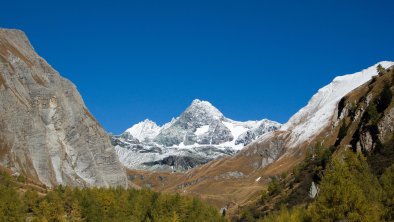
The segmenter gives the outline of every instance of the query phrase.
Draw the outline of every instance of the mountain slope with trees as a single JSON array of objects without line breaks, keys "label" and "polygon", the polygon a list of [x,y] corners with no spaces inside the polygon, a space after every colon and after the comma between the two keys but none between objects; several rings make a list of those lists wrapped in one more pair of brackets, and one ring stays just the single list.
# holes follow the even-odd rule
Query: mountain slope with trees
[{"label": "mountain slope with trees", "polygon": [[[256,141],[248,145],[233,157],[227,157],[216,160],[184,173],[170,174],[146,172],[134,170],[128,171],[129,177],[132,181],[141,186],[148,186],[160,191],[179,192],[185,194],[197,196],[206,199],[220,208],[228,207],[230,215],[234,209],[254,202],[258,199],[262,189],[266,189],[271,180],[287,177],[306,157],[308,152],[317,145],[328,148],[343,141],[345,147],[350,145],[343,135],[347,135],[347,124],[343,127],[343,120],[346,116],[344,111],[349,112],[351,103],[359,104],[358,100],[352,99],[344,110],[343,98],[360,91],[356,88],[364,89],[366,82],[378,78],[377,64],[358,72],[336,77],[333,81],[322,88],[313,96],[306,106],[298,112],[282,127],[276,131],[265,134]],[[290,201],[295,202],[308,197],[308,190],[311,185],[312,181],[309,177],[301,178],[302,183],[296,185],[306,187],[303,197],[296,195]],[[380,63],[383,69],[392,66],[393,62],[384,61]],[[369,136],[362,136],[362,141],[368,141]],[[337,140],[337,134],[341,131],[341,141]],[[273,207],[269,206],[263,211],[269,211]],[[361,142],[362,146],[366,146],[365,142]]]},{"label": "mountain slope with trees", "polygon": [[[291,171],[286,174],[274,176],[266,189],[262,190],[260,199],[239,208],[233,219],[237,221],[253,221],[261,217],[261,221],[394,221],[394,215],[394,186],[394,148],[393,144],[394,108],[393,96],[394,86],[394,71],[393,67],[386,69],[378,66],[379,75],[346,96],[340,101],[337,107],[338,116],[334,127],[330,129],[312,145],[308,147],[305,159]],[[312,194],[312,181],[316,186],[317,192],[316,196]]]},{"label": "mountain slope with trees", "polygon": [[0,221],[14,222],[31,221],[75,222],[84,221],[88,222],[111,221],[115,222],[134,221],[161,221],[165,222],[198,221],[224,221],[225,219],[220,215],[218,210],[196,198],[180,196],[179,194],[170,194],[158,193],[148,189],[137,190],[133,189],[124,189],[123,187],[111,188],[78,188],[64,187],[60,186],[51,190],[41,187],[31,186],[24,177],[20,176],[16,178],[4,171],[0,171]]}]

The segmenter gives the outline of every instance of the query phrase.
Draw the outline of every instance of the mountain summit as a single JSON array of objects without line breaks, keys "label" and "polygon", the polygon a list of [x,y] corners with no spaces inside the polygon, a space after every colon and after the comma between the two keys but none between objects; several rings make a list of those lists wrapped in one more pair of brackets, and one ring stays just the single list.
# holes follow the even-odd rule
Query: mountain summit
[{"label": "mountain summit", "polygon": [[185,111],[182,115],[181,118],[184,114],[184,116],[192,118],[194,118],[190,121],[201,122],[201,125],[205,124],[212,119],[220,119],[224,118],[223,114],[215,107],[209,102],[207,101],[203,101],[198,99],[194,99],[192,103]]},{"label": "mountain summit", "polygon": [[[276,131],[266,133],[254,140],[233,156],[222,158],[196,168],[184,174],[171,174],[151,173],[143,174],[144,180],[139,181],[138,185],[143,186],[147,184],[154,188],[169,191],[174,191],[207,197],[210,201],[218,203],[223,207],[236,202],[236,207],[254,200],[261,202],[261,191],[267,188],[267,184],[275,178],[289,178],[292,183],[281,183],[286,186],[279,196],[293,198],[292,195],[296,195],[298,202],[300,197],[310,201],[308,193],[317,181],[313,181],[317,174],[311,173],[318,167],[306,168],[304,173],[298,171],[307,165],[300,163],[304,160],[307,153],[312,154],[309,161],[326,165],[326,154],[333,152],[333,156],[338,156],[342,160],[344,150],[350,150],[367,153],[375,170],[382,170],[393,163],[392,140],[394,108],[393,96],[394,86],[394,62],[383,61],[359,72],[336,77],[333,81],[319,90],[310,100],[307,105],[291,117],[289,121]],[[384,68],[386,71],[377,71],[378,67]],[[231,191],[231,200],[227,199]],[[162,177],[159,183],[157,177]],[[129,176],[136,176],[133,172]],[[288,192],[290,189],[296,193]],[[297,178],[292,178],[295,174]]]},{"label": "mountain summit", "polygon": [[113,137],[113,141],[121,161],[124,165],[132,169],[173,170],[185,170],[209,161],[220,156],[225,156],[232,155],[249,143],[266,133],[280,128],[280,124],[276,122],[268,120],[240,122],[226,118],[217,108],[207,101],[203,101],[195,99],[187,109],[178,117],[160,127],[150,120],[146,120],[133,126],[120,136]]}]

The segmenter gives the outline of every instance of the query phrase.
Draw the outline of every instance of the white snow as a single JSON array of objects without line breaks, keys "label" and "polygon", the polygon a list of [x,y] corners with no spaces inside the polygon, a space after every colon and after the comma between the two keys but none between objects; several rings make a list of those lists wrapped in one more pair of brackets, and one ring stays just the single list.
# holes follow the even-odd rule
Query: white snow
[{"label": "white snow", "polygon": [[234,138],[235,141],[240,135],[248,130],[249,129],[245,127],[239,123],[235,122],[236,121],[230,122],[222,121],[222,122],[231,132]]},{"label": "white snow", "polygon": [[255,128],[259,127],[260,124],[264,122],[271,122],[271,123],[274,121],[270,121],[266,119],[261,119],[263,120],[254,120],[242,122],[231,120],[230,121],[230,122],[234,122],[238,124],[240,124],[245,127],[249,129]]},{"label": "white snow", "polygon": [[236,145],[235,142],[239,137],[241,135],[251,129],[258,127],[261,122],[262,124],[262,121],[266,121],[267,120],[258,121],[254,121],[240,122],[229,119],[225,119],[225,120],[221,122],[228,128],[233,136],[233,140],[220,144],[220,146],[225,147],[230,147],[235,150],[240,150],[245,147],[242,143]]},{"label": "white snow", "polygon": [[152,139],[156,137],[159,133],[161,129],[156,123],[148,119],[144,120],[144,121],[134,125],[130,128],[125,131],[135,138],[139,140],[139,141],[143,141],[147,139],[151,140]]},{"label": "white snow", "polygon": [[205,125],[203,126],[202,126],[196,129],[195,134],[195,135],[199,136],[204,134],[204,133],[208,132],[209,128],[209,125]]},{"label": "white snow", "polygon": [[291,139],[288,147],[294,147],[301,143],[306,141],[316,135],[328,125],[333,117],[337,105],[341,98],[356,88],[370,80],[373,76],[377,75],[376,67],[379,63],[385,68],[392,66],[394,62],[383,61],[360,72],[337,77],[329,84],[319,90],[311,99],[306,106],[293,115],[288,122],[281,127],[280,130],[287,130],[291,131]]},{"label": "white snow", "polygon": [[[160,127],[155,123],[149,120],[146,120],[135,125],[125,132],[131,135],[134,138],[124,137],[115,138],[121,142],[115,149],[122,164],[131,169],[147,169],[154,170],[155,166],[143,165],[147,162],[153,162],[164,159],[169,156],[203,156],[208,159],[213,159],[223,155],[227,155],[235,153],[244,147],[244,143],[240,142],[236,146],[235,144],[238,138],[249,130],[253,129],[257,129],[263,124],[278,127],[278,123],[264,119],[259,121],[238,122],[227,118],[216,108],[209,102],[196,99],[192,103],[179,117],[173,119],[168,123]],[[223,135],[211,135],[216,134],[226,133],[227,130],[222,130],[225,126],[231,133],[233,140],[218,144],[205,144],[212,143],[212,137]],[[185,138],[176,145],[168,145],[158,144],[162,135],[172,137],[181,135]],[[185,144],[186,136],[190,136],[192,132],[195,144]],[[213,131],[212,127],[219,125],[218,131]],[[224,134],[224,136],[229,139],[229,135]],[[133,138],[138,139],[138,141],[132,140]],[[191,129],[195,129],[194,133]]]},{"label": "white snow", "polygon": [[189,107],[188,109],[195,109],[204,110],[212,116],[217,119],[219,119],[223,117],[223,114],[215,107],[209,102],[208,101],[204,101],[197,99],[195,99]]}]

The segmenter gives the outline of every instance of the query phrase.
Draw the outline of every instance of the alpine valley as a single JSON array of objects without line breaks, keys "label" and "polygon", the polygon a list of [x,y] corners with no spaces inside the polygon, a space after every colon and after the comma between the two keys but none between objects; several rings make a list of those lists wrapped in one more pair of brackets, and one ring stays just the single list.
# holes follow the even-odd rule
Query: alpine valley
[{"label": "alpine valley", "polygon": [[[370,166],[379,168],[381,173],[394,163],[394,158],[391,140],[391,135],[394,119],[390,113],[394,110],[391,93],[387,93],[388,100],[387,104],[373,115],[377,116],[372,128],[366,116],[372,115],[369,107],[378,102],[385,84],[386,90],[392,90],[394,75],[394,62],[383,61],[359,72],[336,77],[333,81],[319,90],[310,100],[307,105],[300,110],[278,129],[264,134],[248,144],[233,156],[222,157],[182,173],[170,173],[150,172],[138,170],[128,170],[129,179],[140,186],[147,186],[159,191],[172,192],[178,192],[187,195],[198,196],[223,209],[227,209],[231,215],[237,215],[239,221],[249,221],[253,218],[260,218],[269,212],[280,210],[281,203],[288,203],[290,207],[311,202],[314,198],[318,189],[319,179],[323,173],[323,166],[311,161],[319,155],[309,156],[318,147],[327,147],[322,150],[330,151],[329,157],[343,156],[347,149],[369,152],[370,159],[378,162]],[[269,201],[261,202],[261,191],[280,186],[284,188],[269,195]],[[381,163],[376,159],[380,152],[388,154]],[[384,147],[381,151],[373,150],[378,146]],[[382,70],[378,76],[378,68]],[[312,189],[314,194],[309,194]]]},{"label": "alpine valley", "polygon": [[394,62],[382,61],[355,73],[338,76],[315,93],[306,105],[283,124],[266,119],[242,122],[229,119],[209,102],[196,99],[180,115],[162,126],[148,119],[133,126],[120,135],[114,136],[107,133],[86,107],[75,85],[63,77],[35,52],[27,37],[22,31],[10,29],[0,29],[0,221],[257,221],[394,221],[394,99]]}]

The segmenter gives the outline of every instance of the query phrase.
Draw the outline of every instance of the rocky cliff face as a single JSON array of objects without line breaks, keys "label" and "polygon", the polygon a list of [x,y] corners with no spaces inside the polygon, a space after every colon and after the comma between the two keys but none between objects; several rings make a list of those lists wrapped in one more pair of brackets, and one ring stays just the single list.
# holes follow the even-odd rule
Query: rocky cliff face
[{"label": "rocky cliff face", "polygon": [[127,182],[124,170],[121,165],[106,133],[99,124],[89,112],[74,85],[68,80],[63,78],[43,59],[37,55],[24,33],[17,30],[0,29],[0,164],[11,169],[16,173],[24,174],[49,186],[53,186],[61,184],[76,186],[126,186]]},{"label": "rocky cliff face", "polygon": [[339,129],[336,135],[335,146],[341,149],[352,149],[356,152],[360,152],[364,153],[373,172],[378,175],[382,174],[386,168],[394,164],[394,102],[393,97],[394,93],[394,65],[381,72],[380,70],[379,76],[374,78],[367,84],[361,87],[349,94],[340,101],[337,111],[338,115],[334,122],[334,126]]}]

